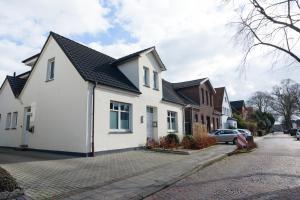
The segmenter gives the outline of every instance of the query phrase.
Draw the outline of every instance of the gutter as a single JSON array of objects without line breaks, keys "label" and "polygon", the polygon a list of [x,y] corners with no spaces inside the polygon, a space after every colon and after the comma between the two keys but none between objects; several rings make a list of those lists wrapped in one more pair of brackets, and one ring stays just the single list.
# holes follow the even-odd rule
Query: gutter
[{"label": "gutter", "polygon": [[94,142],[95,138],[95,128],[94,124],[95,120],[94,114],[95,110],[95,89],[97,85],[97,82],[95,82],[95,84],[93,86],[93,91],[92,106],[93,106],[92,111],[92,155],[90,156],[95,157],[95,140]]}]

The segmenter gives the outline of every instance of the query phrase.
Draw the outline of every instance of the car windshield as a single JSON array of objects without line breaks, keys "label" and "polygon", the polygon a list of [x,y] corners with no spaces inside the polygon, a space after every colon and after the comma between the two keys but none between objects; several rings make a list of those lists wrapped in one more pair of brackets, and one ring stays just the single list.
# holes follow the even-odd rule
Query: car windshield
[{"label": "car windshield", "polygon": [[239,129],[238,131],[241,133],[247,133],[243,130]]}]

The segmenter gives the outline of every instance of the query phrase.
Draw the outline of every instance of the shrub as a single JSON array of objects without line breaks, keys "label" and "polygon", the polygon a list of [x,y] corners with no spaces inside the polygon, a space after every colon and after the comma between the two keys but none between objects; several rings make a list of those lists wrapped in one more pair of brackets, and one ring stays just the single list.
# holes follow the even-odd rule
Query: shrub
[{"label": "shrub", "polygon": [[196,137],[195,140],[195,145],[196,149],[200,149],[208,147],[216,144],[217,143],[216,139],[212,137],[207,136],[205,137]]},{"label": "shrub", "polygon": [[182,145],[184,149],[195,149],[195,139],[191,136],[193,135],[187,135],[183,137],[181,144]]},{"label": "shrub", "polygon": [[14,190],[19,188],[19,187],[15,179],[4,169],[0,167],[0,192],[4,192],[6,191],[10,192],[14,191]]},{"label": "shrub", "polygon": [[159,147],[159,143],[153,139],[151,138],[147,138],[146,148],[151,149]]},{"label": "shrub", "polygon": [[167,135],[166,138],[167,142],[172,143],[174,142],[177,146],[179,143],[179,137],[175,134],[171,133]]}]

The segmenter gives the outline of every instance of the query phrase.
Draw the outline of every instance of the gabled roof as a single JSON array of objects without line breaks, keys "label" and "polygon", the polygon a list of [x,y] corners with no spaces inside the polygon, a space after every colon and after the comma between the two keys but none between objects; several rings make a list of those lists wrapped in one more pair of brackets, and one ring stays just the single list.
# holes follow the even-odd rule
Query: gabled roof
[{"label": "gabled roof", "polygon": [[245,104],[244,100],[239,100],[237,101],[231,101],[230,104],[232,109],[237,111],[241,109],[242,109],[243,106],[245,106]]},{"label": "gabled roof", "polygon": [[162,100],[169,102],[178,104],[182,105],[186,105],[185,101],[182,98],[174,89],[172,83],[169,82],[163,79],[162,80],[162,90],[163,96]]},{"label": "gabled roof", "polygon": [[176,89],[180,89],[190,87],[197,86],[201,84],[205,79],[206,81],[206,78],[200,78],[202,79],[198,79],[189,81],[174,83],[172,83],[174,88]]},{"label": "gabled roof", "polygon": [[40,53],[39,53],[37,54],[36,54],[22,61],[22,63],[25,63],[31,60],[38,58],[40,55]]},{"label": "gabled roof", "polygon": [[88,47],[71,40],[55,33],[50,31],[50,34],[58,44],[72,63],[84,80],[93,82],[113,87],[125,90],[136,93],[141,93],[133,84],[118,68],[111,65],[116,59],[92,49]]},{"label": "gabled roof", "polygon": [[27,78],[22,78],[10,76],[8,76],[6,77],[10,86],[15,97],[17,98],[21,92],[27,80]]},{"label": "gabled roof", "polygon": [[222,108],[223,100],[225,92],[225,87],[218,87],[220,88],[215,88],[216,94],[215,93],[213,100],[214,98],[214,107],[217,111],[222,112]]}]

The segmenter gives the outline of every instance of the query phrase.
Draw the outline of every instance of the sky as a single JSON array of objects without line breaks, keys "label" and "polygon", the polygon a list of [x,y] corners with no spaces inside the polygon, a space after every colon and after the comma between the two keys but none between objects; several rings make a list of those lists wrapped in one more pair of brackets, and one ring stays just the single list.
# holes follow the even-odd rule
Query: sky
[{"label": "sky", "polygon": [[272,66],[272,59],[267,56],[261,56],[259,51],[250,55],[246,68],[241,68],[241,60],[244,54],[242,49],[233,38],[237,28],[230,24],[237,19],[234,5],[226,4],[221,0],[208,1],[202,0],[119,0],[63,0],[28,0],[24,1],[16,0],[0,0],[0,82],[4,80],[7,75],[12,75],[15,71],[18,74],[30,70],[21,61],[39,52],[51,30],[53,31],[116,58],[132,53],[151,46],[155,46],[167,69],[163,76],[167,81],[178,82],[207,77],[211,80],[214,87],[226,86],[230,100],[248,99],[255,91],[270,91],[272,87],[283,79],[290,78],[300,83],[300,67],[292,67]]}]

